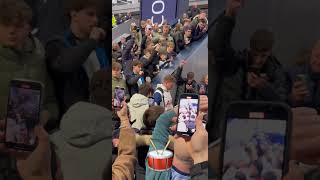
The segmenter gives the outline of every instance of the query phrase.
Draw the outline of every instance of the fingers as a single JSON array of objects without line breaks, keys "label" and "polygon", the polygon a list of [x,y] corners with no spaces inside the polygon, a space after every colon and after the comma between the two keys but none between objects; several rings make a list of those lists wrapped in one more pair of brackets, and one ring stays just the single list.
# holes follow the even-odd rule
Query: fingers
[{"label": "fingers", "polygon": [[173,117],[172,120],[173,125],[170,127],[170,130],[174,132],[175,132],[177,128],[178,118],[177,117]]},{"label": "fingers", "polygon": [[316,116],[318,114],[316,110],[312,108],[302,107],[298,107],[300,108],[292,108],[293,116],[293,117],[302,116]]},{"label": "fingers", "polygon": [[200,112],[207,112],[208,110],[208,97],[205,95],[200,95],[200,102],[199,106]]},{"label": "fingers", "polygon": [[309,95],[309,91],[307,90],[303,90],[305,91],[299,91],[295,93],[297,97],[299,97],[303,98],[308,95]]},{"label": "fingers", "polygon": [[[320,149],[320,136],[316,137],[315,137],[308,139],[304,139],[296,142],[292,144],[293,151],[292,152],[293,159],[296,159],[303,162],[310,163],[316,163],[317,159],[314,157],[317,157],[319,155]],[[305,162],[308,161],[310,162]]]},{"label": "fingers", "polygon": [[39,143],[42,142],[48,142],[49,140],[49,136],[48,134],[43,127],[44,126],[39,125],[34,128],[34,132],[35,134],[38,139]]},{"label": "fingers", "polygon": [[126,104],[125,99],[121,104],[123,112],[125,110],[127,110],[127,102]]},{"label": "fingers", "polygon": [[170,129],[172,132],[176,132],[177,129],[177,125],[174,125],[170,127]]},{"label": "fingers", "polygon": [[258,79],[259,77],[254,73],[251,72],[249,73],[253,79]]},{"label": "fingers", "polygon": [[320,124],[319,121],[314,119],[315,120],[310,120],[305,122],[307,123],[302,123],[293,127],[293,137],[299,138],[303,138],[308,139],[315,137],[319,135]]},{"label": "fingers", "polygon": [[289,166],[289,170],[288,174],[284,177],[284,180],[303,180],[304,178],[304,174],[298,166],[299,165],[296,165],[294,161],[290,161]]},{"label": "fingers", "polygon": [[49,113],[46,109],[45,111],[42,111],[40,116],[40,120],[39,124],[42,124],[40,125],[45,126],[47,123],[49,119]]},{"label": "fingers", "polygon": [[178,118],[177,117],[173,117],[172,120],[172,121],[175,125],[178,121]]},{"label": "fingers", "polygon": [[197,116],[196,121],[196,131],[198,131],[205,130],[205,129],[202,122],[204,115],[205,114],[201,113]]},{"label": "fingers", "polygon": [[293,129],[298,129],[300,130],[307,127],[312,126],[319,126],[320,120],[319,116],[314,116],[308,117],[302,116],[299,118],[294,118],[293,123]]},{"label": "fingers", "polygon": [[296,88],[302,87],[306,85],[305,84],[303,81],[298,81],[294,82],[294,83],[293,87]]}]

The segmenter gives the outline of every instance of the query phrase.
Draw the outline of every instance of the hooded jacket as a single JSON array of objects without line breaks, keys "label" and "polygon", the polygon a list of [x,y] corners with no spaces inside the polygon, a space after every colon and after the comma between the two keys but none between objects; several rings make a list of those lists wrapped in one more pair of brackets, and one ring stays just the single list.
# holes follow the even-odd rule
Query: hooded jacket
[{"label": "hooded jacket", "polygon": [[112,148],[110,143],[112,134],[111,131],[111,112],[106,108],[93,104],[83,102],[79,102],[71,106],[64,115],[61,121],[60,130],[50,136],[50,138],[56,146],[57,154],[61,160],[61,167],[64,179],[72,179],[83,180],[94,179],[98,180],[102,179],[103,172],[108,163],[111,164],[111,158],[110,156]]},{"label": "hooded jacket", "polygon": [[[82,180],[94,179],[95,180],[102,180],[105,169],[110,168],[112,160],[110,155],[112,150],[111,142],[112,136],[111,119],[112,113],[108,109],[94,104],[83,102],[78,102],[69,108],[63,117],[60,129],[59,131],[50,136],[50,138],[56,146],[57,153],[61,160],[61,166],[64,179],[69,180],[73,179]],[[120,137],[121,141],[119,145],[119,153],[118,157],[112,166],[112,176],[116,179],[127,179],[131,180],[133,176],[134,166],[136,162],[135,153],[135,134],[132,128],[124,128],[120,130]]]},{"label": "hooded jacket", "polygon": [[132,127],[133,128],[135,128],[139,130],[145,126],[143,122],[143,116],[145,111],[149,108],[148,97],[145,96],[138,93],[135,93],[131,98],[129,104],[128,102],[128,106],[131,118],[131,122],[133,122]]}]

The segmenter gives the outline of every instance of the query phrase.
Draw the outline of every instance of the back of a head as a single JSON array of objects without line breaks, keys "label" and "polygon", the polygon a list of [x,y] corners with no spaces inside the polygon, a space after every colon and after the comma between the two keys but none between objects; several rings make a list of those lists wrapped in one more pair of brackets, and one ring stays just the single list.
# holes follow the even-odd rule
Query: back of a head
[{"label": "back of a head", "polygon": [[264,29],[260,29],[260,30],[255,31],[252,35],[250,39],[250,49],[260,52],[264,52],[267,51],[272,50],[274,42],[274,36],[273,32]]},{"label": "back of a head", "polygon": [[161,46],[159,50],[159,55],[167,55],[167,49],[166,48],[168,47],[164,46]]},{"label": "back of a head", "polygon": [[174,83],[176,81],[174,76],[172,75],[166,75],[163,79],[163,83],[167,83],[172,82]]},{"label": "back of a head", "polygon": [[143,122],[147,129],[151,129],[155,127],[156,121],[160,116],[160,115],[164,113],[165,110],[164,107],[160,106],[153,106],[151,107],[144,112],[143,118]]},{"label": "back of a head", "polygon": [[153,90],[154,91],[150,83],[146,83],[142,84],[139,88],[139,94],[141,94],[147,97],[149,94],[153,94]]},{"label": "back of a head", "polygon": [[91,103],[93,103],[97,105],[102,106],[110,110],[112,109],[112,104],[110,100],[112,97],[111,92],[110,94],[112,86],[111,88],[110,84],[112,83],[111,76],[111,70],[109,69],[102,69],[104,70],[100,70],[94,73],[91,80],[90,87],[89,92],[90,90],[90,97]]},{"label": "back of a head", "polygon": [[188,25],[184,27],[184,32],[189,31],[187,30],[192,30],[192,29],[191,25]]}]

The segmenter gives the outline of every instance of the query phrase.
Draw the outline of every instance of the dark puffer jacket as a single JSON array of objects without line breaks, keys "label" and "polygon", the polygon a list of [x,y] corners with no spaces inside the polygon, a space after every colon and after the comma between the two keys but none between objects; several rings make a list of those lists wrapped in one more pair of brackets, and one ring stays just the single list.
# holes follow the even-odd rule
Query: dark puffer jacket
[{"label": "dark puffer jacket", "polygon": [[231,46],[231,37],[233,29],[235,25],[235,18],[229,17],[223,15],[219,17],[216,27],[212,35],[213,36],[211,40],[213,42],[211,47],[213,52],[217,73],[219,75],[217,85],[217,93],[214,105],[211,106],[212,109],[210,114],[213,115],[210,119],[208,126],[211,131],[217,132],[216,137],[221,135],[221,130],[223,126],[223,116],[229,103],[233,101],[242,100],[273,101],[278,101],[285,102],[287,99],[287,92],[288,88],[286,75],[282,67],[282,66],[276,58],[272,56],[268,58],[265,64],[261,70],[261,73],[265,73],[269,79],[269,80],[265,88],[261,89],[254,89],[249,87],[247,83],[248,62],[250,62],[250,56],[247,50],[236,52]]}]

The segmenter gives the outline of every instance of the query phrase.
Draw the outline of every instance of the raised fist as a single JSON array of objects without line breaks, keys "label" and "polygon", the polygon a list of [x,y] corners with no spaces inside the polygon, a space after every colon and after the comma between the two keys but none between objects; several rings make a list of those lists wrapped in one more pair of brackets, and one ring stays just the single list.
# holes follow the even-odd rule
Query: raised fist
[{"label": "raised fist", "polygon": [[99,41],[104,40],[106,36],[106,33],[102,28],[94,27],[91,32],[90,35],[90,39],[95,39],[93,40]]}]

